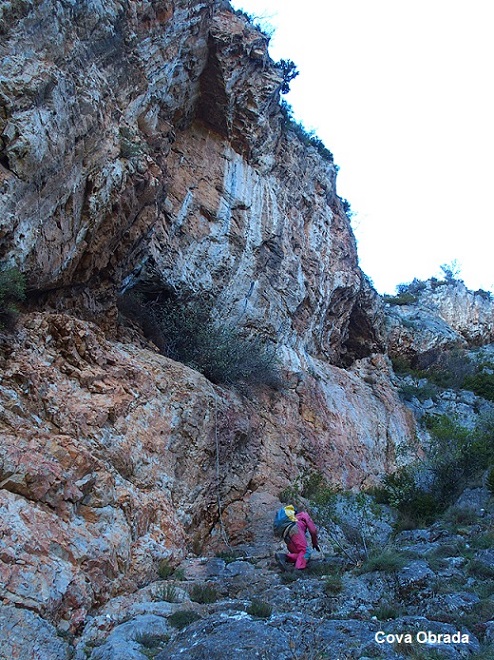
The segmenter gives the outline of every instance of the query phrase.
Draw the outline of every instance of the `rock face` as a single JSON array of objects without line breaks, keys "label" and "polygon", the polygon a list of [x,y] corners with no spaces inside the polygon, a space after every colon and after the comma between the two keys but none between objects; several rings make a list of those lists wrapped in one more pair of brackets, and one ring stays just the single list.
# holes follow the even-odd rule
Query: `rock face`
[{"label": "rock face", "polygon": [[22,266],[36,292],[57,289],[49,298],[59,306],[72,304],[94,317],[114,309],[114,292],[125,277],[128,282],[151,258],[168,286],[211,293],[222,313],[233,320],[244,311],[243,324],[255,324],[268,334],[340,364],[370,355],[384,346],[375,302],[357,265],[355,241],[335,190],[335,166],[281,127],[284,121],[278,102],[282,76],[267,56],[267,38],[219,2],[163,2],[76,5],[44,2],[37,6],[27,3],[3,22],[4,56],[2,63],[0,129],[2,255]]},{"label": "rock face", "polygon": [[441,281],[433,280],[412,283],[409,288],[410,304],[387,304],[387,317],[388,350],[391,355],[402,356],[414,361],[427,354],[438,354],[442,351],[454,348],[464,348],[491,344],[494,340],[494,306],[490,295],[484,291],[471,292],[460,280]]},{"label": "rock face", "polygon": [[[256,544],[257,535],[269,532],[269,548],[272,512],[277,508],[275,495],[304,470],[318,469],[335,482],[349,486],[371,484],[394,465],[395,444],[406,441],[410,421],[387,382],[384,358],[362,361],[349,372],[316,362],[317,376],[302,377],[281,394],[260,393],[254,402],[212,384],[196,372],[148,350],[106,340],[98,328],[65,314],[30,314],[24,328],[19,328],[18,345],[5,347],[0,408],[2,537],[1,576],[7,601],[23,605],[54,621],[66,620],[74,629],[92,607],[126,590],[132,590],[154,578],[160,558],[177,559],[206,545],[223,546],[225,530],[218,526],[218,497],[221,505],[222,521],[231,544]],[[261,515],[264,529],[256,532],[255,522]],[[270,498],[258,498],[262,490],[272,493]]]},{"label": "rock face", "polygon": [[[38,657],[65,657],[66,646],[49,635],[43,621],[69,636],[81,631],[89,611],[154,579],[161,558],[176,562],[190,552],[217,549],[226,543],[265,548],[272,542],[265,536],[281,490],[314,470],[333,483],[350,489],[371,485],[397,466],[397,449],[414,438],[414,422],[391,382],[381,301],[358,267],[355,239],[335,188],[336,169],[331,159],[291,130],[278,104],[283,75],[267,54],[267,39],[224,2],[209,0],[75,2],[1,2],[0,6],[1,62],[0,78],[0,258],[26,273],[29,297],[15,334],[1,335],[0,418],[0,504],[1,508],[0,571],[5,621],[16,623],[12,606],[30,611],[53,648]],[[197,372],[162,356],[136,332],[122,329],[117,313],[117,294],[153,273],[168,290],[212,299],[216,320],[245,328],[279,347],[283,388],[259,387],[248,396],[214,385]]]}]

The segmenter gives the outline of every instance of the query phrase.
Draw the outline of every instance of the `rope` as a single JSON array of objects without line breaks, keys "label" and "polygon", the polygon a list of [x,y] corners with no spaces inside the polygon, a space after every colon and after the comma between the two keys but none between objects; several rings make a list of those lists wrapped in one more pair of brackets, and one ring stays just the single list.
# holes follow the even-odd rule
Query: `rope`
[{"label": "rope", "polygon": [[224,541],[228,548],[231,548],[222,517],[222,510],[220,486],[220,455],[219,448],[218,425],[218,416],[217,395],[212,387],[214,406],[214,434],[215,440],[216,462],[216,473],[217,495],[218,518],[219,520],[220,530]]}]

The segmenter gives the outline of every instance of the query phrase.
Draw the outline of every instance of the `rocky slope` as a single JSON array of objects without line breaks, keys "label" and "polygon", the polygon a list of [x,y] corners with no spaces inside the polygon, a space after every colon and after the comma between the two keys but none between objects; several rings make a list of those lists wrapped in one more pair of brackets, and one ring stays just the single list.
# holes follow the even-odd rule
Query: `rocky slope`
[{"label": "rocky slope", "polygon": [[68,636],[26,610],[4,605],[0,616],[3,630],[14,633],[0,640],[0,652],[6,657],[90,660],[202,658],[257,658],[274,659],[387,658],[398,660],[409,658],[458,660],[462,658],[491,659],[494,641],[494,573],[492,545],[493,501],[485,489],[467,490],[447,514],[428,529],[407,530],[391,539],[393,516],[388,508],[342,496],[336,497],[331,508],[331,522],[326,519],[321,533],[323,554],[313,560],[302,575],[279,571],[272,557],[262,553],[242,554],[230,552],[218,557],[189,558],[173,571],[165,564],[161,579],[109,602],[91,617],[73,647]]},{"label": "rocky slope", "polygon": [[[369,487],[395,468],[416,434],[414,417],[399,397],[387,352],[384,306],[358,267],[355,241],[336,188],[336,169],[331,158],[292,130],[278,103],[284,75],[267,54],[268,39],[221,0],[86,2],[25,1],[0,3],[0,256],[3,265],[19,267],[28,281],[28,297],[15,331],[0,336],[0,498],[1,502],[0,573],[5,656],[19,659],[27,647],[36,659],[69,657],[80,639],[90,639],[94,625],[109,633],[115,623],[131,617],[129,596],[153,584],[163,558],[175,565],[187,557],[231,546],[259,555],[271,552],[270,524],[281,490],[312,471],[343,488]],[[217,322],[249,331],[278,350],[281,387],[257,386],[247,393],[212,383],[192,368],[163,356],[137,328],[124,323],[116,306],[122,291],[157,280],[164,291],[209,300]],[[105,628],[97,612],[106,605],[118,613]],[[145,616],[162,616],[151,606]],[[132,657],[128,643],[120,657]]]}]

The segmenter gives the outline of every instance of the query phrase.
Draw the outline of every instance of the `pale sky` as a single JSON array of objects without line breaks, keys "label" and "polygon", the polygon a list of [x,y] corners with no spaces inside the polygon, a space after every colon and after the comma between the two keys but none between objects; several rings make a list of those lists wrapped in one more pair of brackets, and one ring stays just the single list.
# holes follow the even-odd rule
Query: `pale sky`
[{"label": "pale sky", "polygon": [[300,72],[286,98],[305,127],[314,130],[332,152],[339,167],[338,194],[348,199],[355,214],[352,223],[357,240],[360,264],[380,293],[392,293],[397,284],[442,275],[439,265],[459,261],[461,277],[470,289],[494,289],[493,231],[494,211],[494,99],[493,76],[494,54],[494,0],[286,0],[235,0],[231,3],[275,29],[269,49],[272,59],[293,59]]}]

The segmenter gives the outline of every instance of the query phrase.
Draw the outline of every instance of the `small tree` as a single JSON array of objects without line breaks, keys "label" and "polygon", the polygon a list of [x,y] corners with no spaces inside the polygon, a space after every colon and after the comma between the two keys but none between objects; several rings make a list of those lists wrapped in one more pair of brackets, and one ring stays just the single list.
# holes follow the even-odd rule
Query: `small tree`
[{"label": "small tree", "polygon": [[446,282],[451,283],[459,280],[459,276],[461,271],[461,268],[458,260],[454,259],[448,264],[441,264],[440,268],[445,278]]},{"label": "small tree", "polygon": [[290,90],[290,82],[300,74],[294,62],[290,60],[281,59],[277,64],[277,65],[281,70],[283,76],[283,80],[281,88],[281,94],[287,94]]}]

